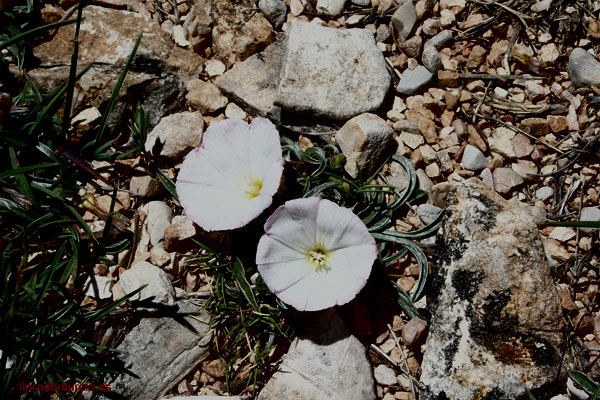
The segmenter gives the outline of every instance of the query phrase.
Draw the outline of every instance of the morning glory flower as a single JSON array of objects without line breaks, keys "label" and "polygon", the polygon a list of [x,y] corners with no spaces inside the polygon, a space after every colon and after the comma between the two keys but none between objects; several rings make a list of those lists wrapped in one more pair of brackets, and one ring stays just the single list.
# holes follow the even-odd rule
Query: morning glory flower
[{"label": "morning glory flower", "polygon": [[349,209],[341,207],[326,199],[312,197],[292,200],[277,209],[265,224],[265,233],[259,241],[256,258],[258,270],[269,289],[284,302],[301,311],[315,311],[346,303],[353,299],[365,285],[377,255],[377,247],[375,241],[362,221]]},{"label": "morning glory flower", "polygon": [[243,226],[255,218],[271,205],[273,196],[278,190],[283,170],[283,158],[277,130],[269,120],[262,118],[255,118],[250,125],[240,119],[231,119],[213,122],[204,134],[201,146],[191,151],[183,161],[176,183],[176,191],[187,216],[206,231],[235,229]]}]

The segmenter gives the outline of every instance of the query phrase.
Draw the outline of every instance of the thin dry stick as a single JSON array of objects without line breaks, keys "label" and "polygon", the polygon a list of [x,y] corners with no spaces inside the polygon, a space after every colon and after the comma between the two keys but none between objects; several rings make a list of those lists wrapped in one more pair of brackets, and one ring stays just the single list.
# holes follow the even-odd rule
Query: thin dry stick
[{"label": "thin dry stick", "polygon": [[510,40],[508,44],[507,49],[503,58],[503,65],[507,72],[511,73],[510,64],[510,59],[512,54],[512,50],[517,41],[521,31],[521,25],[517,25],[514,30]]},{"label": "thin dry stick", "polygon": [[418,385],[418,381],[413,377],[412,376],[409,371],[407,371],[400,365],[390,357],[381,349],[377,346],[375,344],[371,344],[370,347],[377,353],[393,366],[397,368],[403,373],[410,377],[411,380],[415,380]]},{"label": "thin dry stick", "polygon": [[526,33],[530,30],[524,18],[523,14],[509,7],[504,4],[495,2],[496,1],[488,0],[486,1],[470,0],[471,2],[482,5],[493,5],[498,6],[504,9],[510,13],[516,16],[517,18],[521,23],[525,29]]},{"label": "thin dry stick", "polygon": [[[406,370],[410,372],[410,370],[407,361],[407,357],[405,353],[403,348],[401,346],[397,337],[390,324],[386,324],[395,342],[397,347],[399,348],[402,353],[403,362],[406,369]],[[409,375],[409,380],[411,391],[415,400],[418,400],[417,393],[413,382],[412,375]]]},{"label": "thin dry stick", "polygon": [[562,154],[565,152],[548,143],[541,139],[536,137],[521,129],[511,124],[496,118],[490,116],[485,114],[475,114],[483,118],[489,119],[496,122],[501,124],[510,129],[522,134],[535,141],[537,141],[554,150]]},{"label": "thin dry stick", "polygon": [[519,79],[528,80],[542,80],[547,79],[544,77],[533,76],[517,75],[512,74],[506,75],[500,75],[485,73],[460,73],[458,78],[465,79],[498,80],[515,80]]},{"label": "thin dry stick", "polygon": [[488,84],[485,89],[483,96],[477,104],[473,113],[472,122],[474,125],[476,121],[476,116],[478,115],[479,111],[487,96],[492,82],[488,82]]}]

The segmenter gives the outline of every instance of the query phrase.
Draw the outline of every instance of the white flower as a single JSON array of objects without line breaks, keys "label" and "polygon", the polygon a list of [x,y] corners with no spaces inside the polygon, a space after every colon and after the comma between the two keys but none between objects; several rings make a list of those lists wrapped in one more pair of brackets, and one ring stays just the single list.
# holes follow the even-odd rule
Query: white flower
[{"label": "white flower", "polygon": [[346,303],[353,299],[365,285],[377,255],[377,247],[375,241],[362,221],[349,209],[341,207],[328,200],[313,197],[292,200],[277,209],[265,224],[265,234],[259,241],[256,259],[259,271],[269,289],[283,301],[299,310],[315,311]]},{"label": "white flower", "polygon": [[283,158],[277,130],[269,120],[262,118],[255,118],[250,125],[239,119],[229,119],[212,123],[204,134],[201,146],[191,151],[185,158],[177,179],[176,188],[180,201],[185,210],[186,216],[207,231],[235,229],[245,225],[271,205],[273,196],[278,190],[283,169]]}]

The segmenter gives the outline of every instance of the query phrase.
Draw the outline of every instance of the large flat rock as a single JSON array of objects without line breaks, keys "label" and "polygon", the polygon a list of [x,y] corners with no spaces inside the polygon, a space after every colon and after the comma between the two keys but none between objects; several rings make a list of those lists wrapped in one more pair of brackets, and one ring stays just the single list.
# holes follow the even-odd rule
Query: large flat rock
[{"label": "large flat rock", "polygon": [[224,74],[218,77],[215,81],[217,87],[234,101],[253,115],[269,118],[275,121],[280,121],[281,109],[273,104],[276,98],[277,88],[279,84],[282,61],[286,47],[286,38],[284,36],[268,46],[263,52],[254,55],[243,61],[236,64]]},{"label": "large flat rock", "polygon": [[[117,376],[111,383],[111,392],[109,398],[120,398],[132,400],[150,400],[157,399],[175,386],[178,382],[195,368],[208,355],[210,339],[208,322],[211,318],[201,307],[191,302],[178,302],[179,310],[169,317],[155,318],[145,318],[126,336],[124,340],[117,348],[121,353],[119,357],[125,367],[136,376],[124,374]],[[193,327],[196,332],[191,331],[188,326]]]},{"label": "large flat rock", "polygon": [[304,400],[375,400],[373,373],[364,347],[357,338],[349,334],[343,322],[333,308],[316,313],[312,313],[314,318],[310,318],[314,328],[314,332],[301,332],[293,342],[281,365],[259,394],[258,400],[281,400],[285,399]]},{"label": "large flat rock", "polygon": [[[108,125],[112,128],[121,123],[128,124],[128,114],[120,120],[123,111],[132,109],[139,101],[150,114],[150,126],[156,125],[161,117],[183,107],[185,103],[185,81],[198,75],[203,63],[202,58],[193,52],[176,47],[169,36],[162,30],[157,22],[138,13],[95,6],[86,6],[84,10],[79,39],[78,71],[90,65],[91,69],[75,84],[76,110],[81,104],[92,105],[102,110],[111,96],[119,76],[131,53],[139,34],[143,35],[135,57],[121,88],[120,95]],[[27,72],[42,92],[50,92],[68,80],[75,28],[74,24],[61,27],[45,42],[31,49],[40,62],[39,68]]]},{"label": "large flat rock", "polygon": [[431,327],[422,364],[421,380],[424,386],[420,398],[424,400],[450,400],[517,399],[525,395],[525,388],[535,393],[552,385],[560,365],[563,336],[563,326],[560,302],[550,271],[536,225],[523,208],[509,205],[503,198],[475,178],[452,187],[447,198],[447,214],[437,239],[437,258],[433,271],[432,285],[428,299],[432,314]]},{"label": "large flat rock", "polygon": [[340,30],[294,20],[291,25],[281,78],[277,92],[275,105],[297,113],[311,114],[336,120],[346,120],[359,114],[376,110],[382,103],[390,85],[391,79],[387,70],[383,55],[377,46],[372,32],[362,29]]}]

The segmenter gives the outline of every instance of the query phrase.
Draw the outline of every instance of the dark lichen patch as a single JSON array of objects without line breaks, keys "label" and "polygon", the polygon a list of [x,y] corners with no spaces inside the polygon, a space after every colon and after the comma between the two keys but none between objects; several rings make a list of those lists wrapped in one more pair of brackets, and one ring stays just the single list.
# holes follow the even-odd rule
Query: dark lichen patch
[{"label": "dark lichen patch", "polygon": [[537,337],[531,337],[532,344],[533,350],[531,356],[532,359],[537,365],[547,367],[553,367],[559,365],[561,357],[556,349],[547,341],[541,338]]},{"label": "dark lichen patch", "polygon": [[466,250],[468,241],[460,232],[455,239],[445,239],[445,233],[440,233],[436,238],[436,257],[432,269],[428,299],[431,311],[435,313],[439,300],[439,296],[444,290],[444,284],[448,267],[454,260],[460,259]]},{"label": "dark lichen patch", "polygon": [[436,238],[436,262],[442,263],[447,265],[453,262],[453,261],[461,259],[467,248],[467,243],[469,242],[462,233],[458,233],[456,238],[451,239],[444,237],[444,234],[439,234]]},{"label": "dark lichen patch", "polygon": [[453,272],[451,280],[452,284],[457,296],[462,300],[466,300],[472,302],[474,296],[479,290],[480,285],[484,277],[483,273],[481,272],[460,269]]},{"label": "dark lichen patch", "polygon": [[475,224],[481,227],[486,232],[490,230],[496,226],[497,216],[502,209],[500,205],[491,200],[480,192],[476,199],[484,206],[481,208],[475,208],[474,212],[468,215],[465,225],[467,229],[470,225]]},{"label": "dark lichen patch", "polygon": [[440,393],[435,394],[428,388],[426,388],[420,392],[420,398],[423,400],[451,400],[444,391],[438,392]]},{"label": "dark lichen patch", "polygon": [[511,292],[510,288],[500,290],[495,290],[484,299],[483,306],[483,318],[487,325],[488,324],[495,327],[499,325],[506,326],[514,326],[518,325],[518,319],[516,316],[502,312],[511,299]]},{"label": "dark lichen patch", "polygon": [[505,364],[519,364],[524,363],[529,364],[533,363],[542,367],[556,366],[560,360],[560,356],[554,347],[544,339],[528,333],[524,333],[520,330],[518,317],[505,311],[506,306],[512,297],[509,289],[493,292],[485,298],[482,308],[482,313],[473,316],[469,329],[471,336],[475,342],[488,350],[496,359]]},{"label": "dark lichen patch", "polygon": [[502,390],[500,388],[494,387],[484,398],[483,396],[482,400],[513,400],[513,397],[508,395]]},{"label": "dark lichen patch", "polygon": [[450,373],[452,369],[453,362],[460,342],[460,337],[456,336],[451,340],[449,344],[444,347],[443,351],[445,364],[444,369],[446,374]]}]

